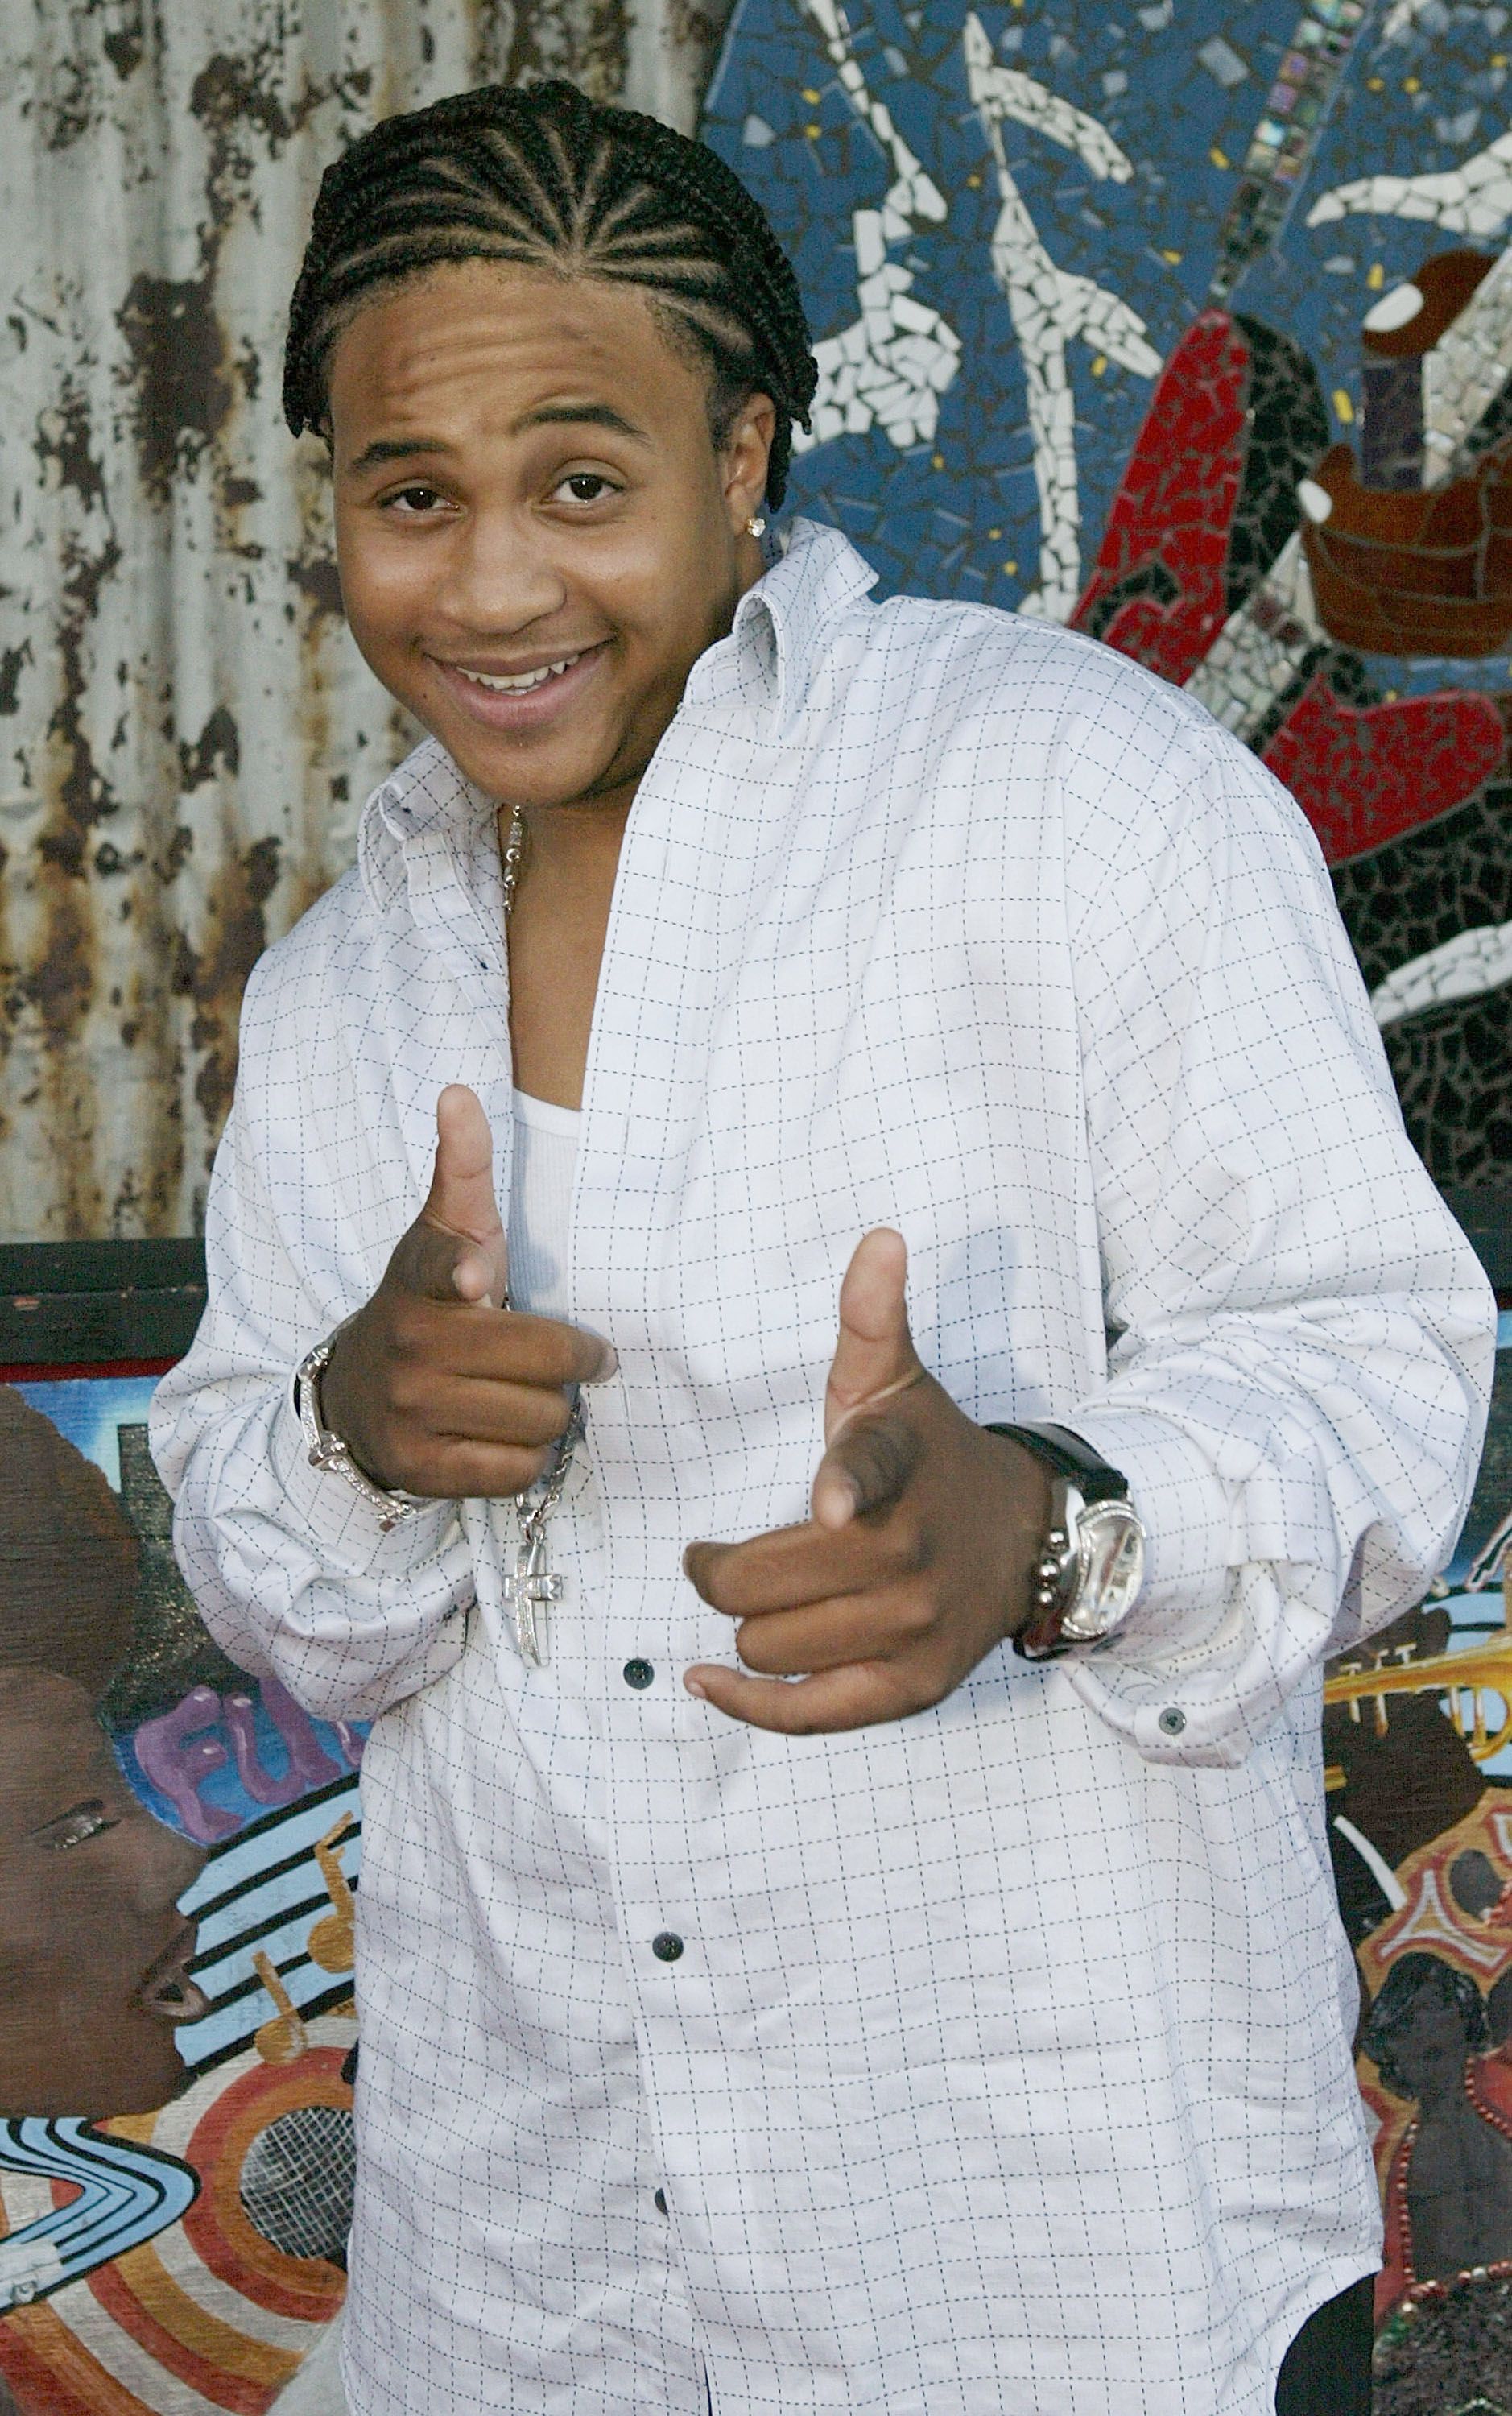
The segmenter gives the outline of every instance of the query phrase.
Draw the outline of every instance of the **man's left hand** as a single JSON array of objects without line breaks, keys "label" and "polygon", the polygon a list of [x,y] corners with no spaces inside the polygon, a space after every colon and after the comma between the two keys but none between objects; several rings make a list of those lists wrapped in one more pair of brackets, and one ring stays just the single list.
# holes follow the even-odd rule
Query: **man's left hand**
[{"label": "man's left hand", "polygon": [[825,1395],[825,1453],[813,1484],[809,1520],[736,1544],[693,1543],[684,1553],[684,1570],[706,1603],[738,1622],[736,1647],[750,1674],[700,1663],[684,1673],[688,1690],[751,1725],[793,1734],[841,1730],[904,1717],[942,1700],[987,1653],[1028,1621],[1032,1573],[1049,1525],[1050,1480],[1040,1462],[1022,1446],[973,1425],[921,1364],[909,1332],[906,1295],[906,1250],[901,1235],[884,1227],[863,1236],[840,1288],[840,1333]]}]

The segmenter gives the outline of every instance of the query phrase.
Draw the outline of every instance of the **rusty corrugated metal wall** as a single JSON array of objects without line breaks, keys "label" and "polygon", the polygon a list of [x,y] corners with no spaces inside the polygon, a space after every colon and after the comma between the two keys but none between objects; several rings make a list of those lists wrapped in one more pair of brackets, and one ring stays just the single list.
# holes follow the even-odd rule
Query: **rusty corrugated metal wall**
[{"label": "rusty corrugated metal wall", "polygon": [[658,0],[0,0],[7,69],[0,99],[2,438],[11,527],[0,584],[0,1240],[179,1233],[199,1226],[210,1154],[230,1100],[240,991],[252,960],[348,863],[358,806],[412,739],[357,657],[338,617],[321,448],[290,444],[277,408],[283,318],[322,166],[375,118],[480,81],[556,71],[690,128],[723,12]]}]

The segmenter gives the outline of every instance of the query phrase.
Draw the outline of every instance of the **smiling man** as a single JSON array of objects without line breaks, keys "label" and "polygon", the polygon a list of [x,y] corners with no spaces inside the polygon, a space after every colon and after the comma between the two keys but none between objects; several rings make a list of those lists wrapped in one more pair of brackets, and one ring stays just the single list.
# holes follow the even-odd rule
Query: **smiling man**
[{"label": "smiling man", "polygon": [[1414,1598],[1463,1515],[1490,1378],[1492,1312],[1482,1278],[1410,1150],[1314,843],[1277,784],[1200,711],[1116,655],[980,607],[866,600],[872,574],[833,529],[765,530],[816,376],[793,278],[755,203],[701,146],[550,84],[467,95],[379,128],[328,172],[290,324],[287,408],[331,444],[342,592],[360,647],[431,736],[367,805],[357,867],[257,969],[209,1215],[207,1319],[154,1412],[186,1572],[227,1647],[322,1714],[369,1717],[358,1961],[360,2168],[345,2379],[356,2416],[831,2409],[1064,2416],[1352,2416],[1369,2404],[1369,2282],[1381,2233],[1348,2041],[1353,1969],[1331,1900],[1318,1736],[1322,1659]]}]

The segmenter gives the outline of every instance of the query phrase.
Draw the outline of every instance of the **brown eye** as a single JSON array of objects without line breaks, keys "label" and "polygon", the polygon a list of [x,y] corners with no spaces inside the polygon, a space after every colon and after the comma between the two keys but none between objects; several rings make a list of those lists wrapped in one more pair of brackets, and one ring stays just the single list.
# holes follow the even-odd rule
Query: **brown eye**
[{"label": "brown eye", "polygon": [[558,491],[568,495],[572,501],[581,504],[592,504],[618,491],[606,477],[597,473],[575,473],[563,479]]},{"label": "brown eye", "polygon": [[424,485],[415,485],[406,489],[388,498],[385,507],[392,510],[403,507],[401,516],[428,516],[442,500],[438,491]]},{"label": "brown eye", "polygon": [[119,1824],[118,1820],[108,1813],[103,1799],[96,1798],[81,1803],[60,1818],[33,1832],[34,1841],[46,1851],[66,1851]]}]

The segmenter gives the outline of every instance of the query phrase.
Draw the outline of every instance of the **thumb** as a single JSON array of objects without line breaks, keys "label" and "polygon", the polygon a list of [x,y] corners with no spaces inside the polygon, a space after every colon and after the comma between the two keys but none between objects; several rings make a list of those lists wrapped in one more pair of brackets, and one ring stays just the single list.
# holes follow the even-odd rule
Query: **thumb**
[{"label": "thumb", "polygon": [[471,1088],[455,1083],[442,1090],[437,1103],[438,1141],[431,1185],[418,1222],[441,1239],[468,1246],[459,1250],[425,1250],[422,1288],[437,1296],[502,1306],[507,1293],[507,1245],[494,1190],[492,1134],[483,1106]]},{"label": "thumb", "polygon": [[839,1303],[839,1334],[827,1385],[824,1427],[827,1444],[832,1444],[843,1426],[858,1412],[916,1382],[924,1372],[913,1345],[906,1310],[906,1247],[899,1232],[881,1227],[864,1235],[854,1252],[842,1283]]}]

